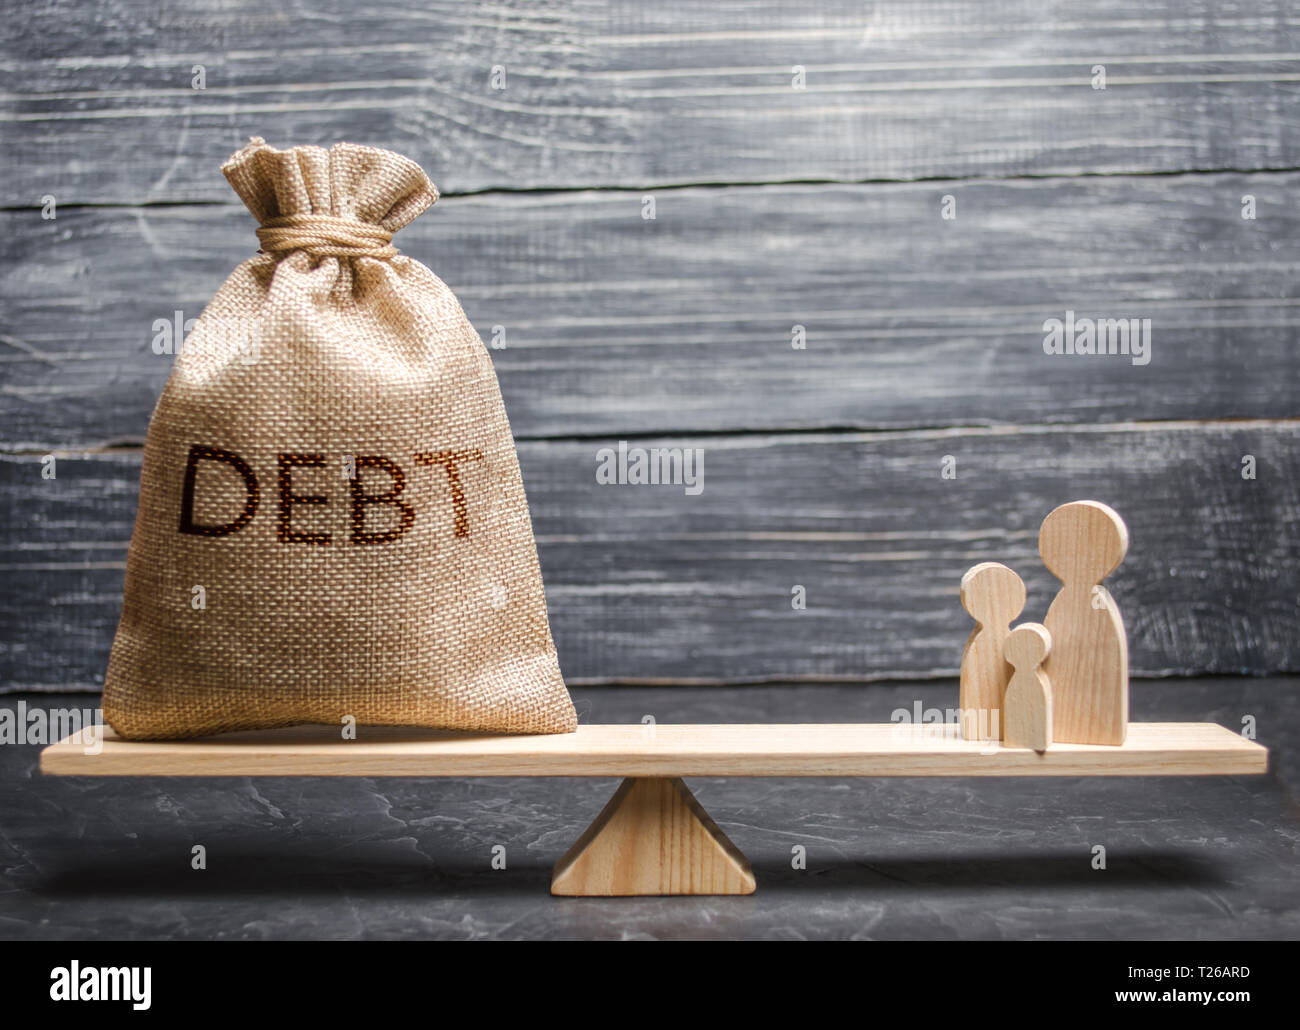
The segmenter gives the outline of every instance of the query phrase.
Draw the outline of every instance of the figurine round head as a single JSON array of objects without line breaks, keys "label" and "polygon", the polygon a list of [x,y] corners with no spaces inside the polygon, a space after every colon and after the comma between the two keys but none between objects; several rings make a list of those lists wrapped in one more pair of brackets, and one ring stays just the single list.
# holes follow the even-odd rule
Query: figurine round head
[{"label": "figurine round head", "polygon": [[1039,536],[1039,549],[1043,562],[1056,578],[1065,583],[1095,585],[1117,568],[1124,558],[1128,547],[1128,531],[1122,519],[1110,506],[1094,501],[1087,500],[1067,503],[1053,510],[1042,523]]},{"label": "figurine round head", "polygon": [[1012,630],[1005,639],[1003,650],[1006,660],[1018,669],[1033,669],[1045,660],[1051,649],[1051,635],[1045,626],[1037,623],[1023,623]]},{"label": "figurine round head", "polygon": [[998,562],[984,562],[974,566],[964,574],[961,581],[960,596],[963,608],[982,625],[1007,625],[1019,615],[1025,605],[1026,593],[1023,581],[1013,570]]}]

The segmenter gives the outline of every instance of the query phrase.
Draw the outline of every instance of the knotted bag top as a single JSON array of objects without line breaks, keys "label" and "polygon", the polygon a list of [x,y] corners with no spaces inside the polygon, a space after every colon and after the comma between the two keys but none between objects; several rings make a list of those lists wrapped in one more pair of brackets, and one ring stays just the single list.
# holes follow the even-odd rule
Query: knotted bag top
[{"label": "knotted bag top", "polygon": [[391,243],[393,234],[435,203],[439,191],[415,162],[390,151],[342,142],[329,148],[302,146],[279,151],[255,136],[222,167],[222,173],[261,225],[257,233],[263,252],[279,256],[303,250],[315,258],[391,258],[399,252]]}]

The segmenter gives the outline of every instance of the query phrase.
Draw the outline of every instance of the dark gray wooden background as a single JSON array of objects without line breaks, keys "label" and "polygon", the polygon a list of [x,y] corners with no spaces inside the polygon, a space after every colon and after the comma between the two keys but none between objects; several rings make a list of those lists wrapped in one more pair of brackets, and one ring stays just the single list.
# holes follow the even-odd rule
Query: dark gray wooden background
[{"label": "dark gray wooden background", "polygon": [[[519,444],[563,667],[571,681],[695,682],[923,677],[954,673],[970,623],[956,601],[960,573],[976,560],[1006,560],[1029,582],[1028,617],[1042,617],[1053,588],[1035,553],[1037,523],[1056,503],[1087,496],[1111,502],[1130,524],[1131,556],[1110,583],[1128,622],[1135,673],[1266,672],[1300,669],[1296,325],[1300,319],[1300,13],[1281,0],[1054,3],[572,2],[267,4],[264,0],[84,3],[11,3],[1,27],[0,346],[0,690],[97,686],[117,618],[143,435],[170,362],[150,350],[154,319],[197,315],[234,265],[255,250],[254,224],[219,174],[220,163],[255,133],[277,146],[347,140],[390,147],[420,162],[444,196],[396,241],[450,283],[483,336],[504,325],[508,347],[493,353]],[[1065,312],[1153,320],[1153,361],[1044,356],[1042,322]],[[705,490],[596,485],[597,450],[620,441],[705,448]],[[807,327],[807,350],[791,349],[792,325]],[[806,587],[807,610],[791,609],[793,586]],[[944,455],[956,458],[957,479],[940,478]],[[941,219],[943,196],[956,198],[957,219]],[[42,479],[42,457],[53,453],[58,477]],[[492,67],[505,68],[506,90],[491,89]],[[1255,456],[1257,478],[1242,478],[1242,456]],[[640,217],[645,195],[655,196],[656,220]],[[41,218],[44,196],[56,198],[57,219]],[[206,90],[191,89],[194,65],[204,66]],[[1241,218],[1247,193],[1259,217]]]}]

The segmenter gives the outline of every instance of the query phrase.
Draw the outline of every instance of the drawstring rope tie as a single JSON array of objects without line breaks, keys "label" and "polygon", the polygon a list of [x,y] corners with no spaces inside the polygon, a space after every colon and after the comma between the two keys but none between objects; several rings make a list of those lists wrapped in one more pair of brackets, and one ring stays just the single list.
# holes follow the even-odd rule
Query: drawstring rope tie
[{"label": "drawstring rope tie", "polygon": [[393,234],[376,225],[355,218],[318,214],[292,214],[268,219],[256,232],[263,251],[269,254],[279,254],[301,250],[317,257],[351,258],[364,257],[387,259],[397,255],[398,249],[391,244]]}]

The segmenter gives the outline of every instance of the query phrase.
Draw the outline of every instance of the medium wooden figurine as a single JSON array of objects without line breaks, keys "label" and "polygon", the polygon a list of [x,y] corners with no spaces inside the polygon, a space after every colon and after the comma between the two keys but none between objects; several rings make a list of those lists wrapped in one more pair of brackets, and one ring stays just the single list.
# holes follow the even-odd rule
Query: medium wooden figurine
[{"label": "medium wooden figurine", "polygon": [[994,740],[1002,738],[1003,696],[1012,671],[1003,654],[1003,646],[1011,624],[1020,614],[1026,601],[1026,591],[1022,580],[1013,570],[997,562],[985,562],[973,566],[962,578],[960,592],[962,606],[979,623],[968,639],[962,658],[960,676],[961,735],[967,739]]}]

